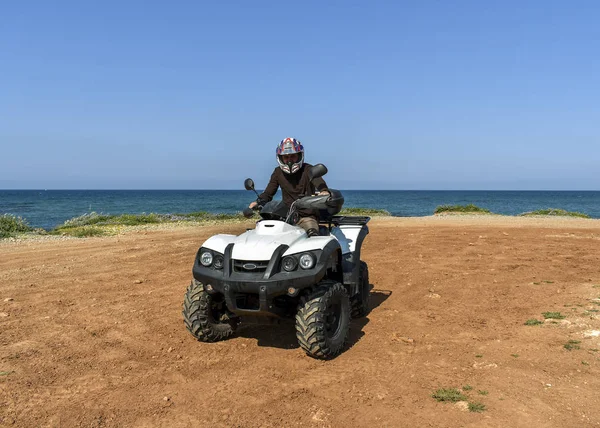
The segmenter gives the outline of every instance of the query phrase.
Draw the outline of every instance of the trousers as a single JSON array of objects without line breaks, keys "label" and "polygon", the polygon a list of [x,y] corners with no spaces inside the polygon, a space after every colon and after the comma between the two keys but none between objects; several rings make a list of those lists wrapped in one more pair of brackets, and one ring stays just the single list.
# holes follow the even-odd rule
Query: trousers
[{"label": "trousers", "polygon": [[310,229],[314,229],[318,231],[319,229],[318,223],[316,219],[313,217],[301,217],[299,221],[297,222],[297,226],[298,226],[302,227],[306,232]]}]

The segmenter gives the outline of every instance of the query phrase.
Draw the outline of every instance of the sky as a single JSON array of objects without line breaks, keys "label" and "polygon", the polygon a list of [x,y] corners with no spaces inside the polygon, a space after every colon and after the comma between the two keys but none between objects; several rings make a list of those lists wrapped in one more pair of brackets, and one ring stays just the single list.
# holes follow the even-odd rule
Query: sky
[{"label": "sky", "polygon": [[600,190],[600,2],[594,1],[368,1],[137,1],[36,1],[0,2],[0,189],[242,189],[245,177],[252,177],[261,189],[276,166],[275,147],[284,137],[297,137],[305,147],[307,163],[324,163],[330,171],[325,178],[330,187],[342,189],[455,190]]}]

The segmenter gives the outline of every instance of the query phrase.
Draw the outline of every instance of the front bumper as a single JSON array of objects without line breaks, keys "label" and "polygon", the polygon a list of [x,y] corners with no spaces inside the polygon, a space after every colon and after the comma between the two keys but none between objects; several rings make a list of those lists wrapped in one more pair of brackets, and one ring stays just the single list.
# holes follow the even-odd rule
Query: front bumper
[{"label": "front bumper", "polygon": [[[320,253],[313,268],[304,270],[299,267],[294,272],[286,272],[280,269],[282,255],[287,249],[287,245],[282,245],[276,249],[264,272],[251,273],[234,271],[231,255],[233,243],[225,248],[223,269],[202,266],[197,256],[193,268],[193,277],[204,285],[208,293],[221,293],[226,300],[227,308],[236,315],[270,316],[279,317],[285,316],[286,312],[285,308],[273,302],[280,296],[296,297],[303,288],[310,287],[319,282],[324,277],[327,270],[327,261]],[[209,292],[207,285],[211,286]],[[290,293],[292,287],[295,291]]]}]

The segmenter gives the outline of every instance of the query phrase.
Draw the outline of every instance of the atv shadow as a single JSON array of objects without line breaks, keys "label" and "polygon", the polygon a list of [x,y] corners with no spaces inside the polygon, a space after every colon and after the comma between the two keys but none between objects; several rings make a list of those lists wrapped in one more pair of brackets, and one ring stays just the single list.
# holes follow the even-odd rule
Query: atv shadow
[{"label": "atv shadow", "polygon": [[371,284],[370,301],[370,308],[369,312],[378,307],[389,298],[392,294],[392,290],[383,290],[374,288],[373,284]]},{"label": "atv shadow", "polygon": [[369,314],[391,296],[392,291],[375,289],[373,284],[370,284],[371,289],[370,294],[370,307],[368,313],[363,317],[351,321],[351,326],[348,339],[348,343],[346,349],[347,350],[353,347],[364,335],[363,328],[370,322]]},{"label": "atv shadow", "polygon": [[[265,347],[271,347],[283,349],[295,349],[299,348],[295,331],[295,321],[286,319],[272,324],[243,324],[239,326],[236,335],[240,337],[255,339],[258,346]],[[351,320],[349,336],[345,351],[353,347],[364,335],[363,329],[369,322],[369,313],[378,307],[391,296],[392,291],[375,289],[371,283],[370,302],[370,310],[365,316],[360,318]]]},{"label": "atv shadow", "polygon": [[278,323],[270,324],[254,324],[240,325],[236,333],[237,336],[256,340],[258,346],[271,347],[283,349],[294,349],[299,348],[295,332],[295,324],[293,320],[282,320]]}]

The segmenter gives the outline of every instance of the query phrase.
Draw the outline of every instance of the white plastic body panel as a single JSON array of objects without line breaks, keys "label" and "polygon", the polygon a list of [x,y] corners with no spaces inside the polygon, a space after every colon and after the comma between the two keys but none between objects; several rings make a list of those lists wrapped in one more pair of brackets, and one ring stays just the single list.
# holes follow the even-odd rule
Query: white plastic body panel
[{"label": "white plastic body panel", "polygon": [[211,237],[205,241],[201,246],[213,250],[222,254],[224,253],[226,247],[236,239],[236,235],[224,234],[219,234]]},{"label": "white plastic body panel", "polygon": [[266,261],[271,259],[274,251],[283,244],[289,247],[283,255],[289,255],[314,250],[321,250],[333,240],[337,240],[341,248],[342,254],[350,253],[355,251],[357,238],[362,228],[360,225],[344,225],[340,227],[333,227],[330,236],[318,236],[309,238],[303,229],[297,226],[293,226],[281,221],[269,220],[257,222],[256,228],[248,231],[238,236],[225,234],[216,235],[208,239],[202,246],[223,254],[228,244],[234,243],[232,258],[238,260]]},{"label": "white plastic body panel", "polygon": [[331,232],[336,238],[340,244],[342,250],[342,254],[353,253],[356,249],[356,241],[358,236],[362,229],[362,225],[343,225],[339,227],[334,227]]}]

